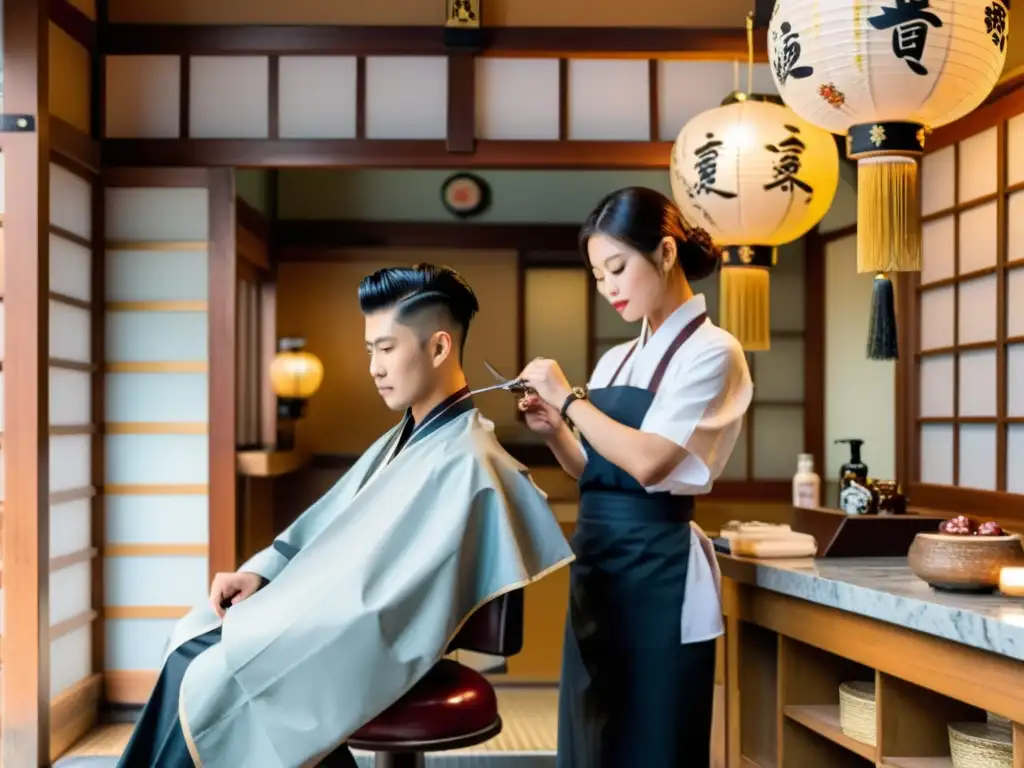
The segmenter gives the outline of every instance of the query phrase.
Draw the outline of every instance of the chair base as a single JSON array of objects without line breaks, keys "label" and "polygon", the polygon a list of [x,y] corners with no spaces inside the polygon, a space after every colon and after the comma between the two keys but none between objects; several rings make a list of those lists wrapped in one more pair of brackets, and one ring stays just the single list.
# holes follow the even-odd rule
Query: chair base
[{"label": "chair base", "polygon": [[424,753],[376,753],[374,759],[374,768],[425,768],[425,757]]},{"label": "chair base", "polygon": [[353,739],[348,742],[350,746],[361,750],[374,752],[374,768],[424,768],[426,753],[447,751],[469,747],[485,742],[498,735],[502,729],[502,722],[500,716],[491,726],[483,730],[457,738],[425,742],[400,744],[394,743],[386,745],[392,751],[380,751],[385,745],[363,742]]}]

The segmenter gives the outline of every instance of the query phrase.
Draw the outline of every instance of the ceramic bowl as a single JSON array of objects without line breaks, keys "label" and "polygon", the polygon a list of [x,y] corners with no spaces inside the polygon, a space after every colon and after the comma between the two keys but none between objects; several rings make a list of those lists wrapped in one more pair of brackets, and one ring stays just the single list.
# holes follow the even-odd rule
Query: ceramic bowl
[{"label": "ceramic bowl", "polygon": [[1000,536],[952,535],[937,533],[917,533],[908,553],[909,565],[913,573],[934,588],[941,590],[975,592],[990,592],[998,589],[1000,572],[1004,566],[1024,566],[1024,548],[1019,535],[1011,534]]}]

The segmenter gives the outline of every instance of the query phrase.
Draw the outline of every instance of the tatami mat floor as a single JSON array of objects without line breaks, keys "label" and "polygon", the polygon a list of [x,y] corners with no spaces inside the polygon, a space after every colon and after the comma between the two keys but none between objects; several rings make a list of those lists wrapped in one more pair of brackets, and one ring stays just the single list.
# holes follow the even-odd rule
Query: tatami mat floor
[{"label": "tatami mat floor", "polygon": [[[557,687],[505,687],[498,689],[499,710],[503,720],[503,731],[499,736],[481,745],[453,753],[449,756],[500,753],[531,753],[538,756],[554,754],[557,741]],[[90,733],[65,755],[64,759],[91,756],[119,756],[131,734],[132,726],[127,724],[104,725]]]}]

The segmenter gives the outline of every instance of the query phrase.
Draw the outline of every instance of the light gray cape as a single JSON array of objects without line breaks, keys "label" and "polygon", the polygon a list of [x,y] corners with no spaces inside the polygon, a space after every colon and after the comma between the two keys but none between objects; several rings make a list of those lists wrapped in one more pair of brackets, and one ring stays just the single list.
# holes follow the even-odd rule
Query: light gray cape
[{"label": "light gray cape", "polygon": [[[408,691],[443,656],[451,639],[474,611],[493,598],[541,578],[573,560],[572,552],[543,494],[523,467],[504,451],[495,438],[492,425],[473,408],[405,448],[360,488],[379,451],[386,450],[400,425],[380,438],[338,483],[267,548],[240,567],[269,579],[270,583],[247,600],[227,610],[220,643],[199,655],[188,667],[181,686],[179,717],[194,763],[209,768],[295,768],[314,765]],[[177,626],[171,638],[170,651],[221,623],[208,605],[194,609]]]}]

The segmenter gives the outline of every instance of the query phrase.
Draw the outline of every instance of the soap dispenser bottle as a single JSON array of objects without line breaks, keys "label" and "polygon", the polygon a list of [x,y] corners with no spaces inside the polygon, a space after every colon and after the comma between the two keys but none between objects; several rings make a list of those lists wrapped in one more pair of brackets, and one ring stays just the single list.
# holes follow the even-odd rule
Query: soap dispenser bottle
[{"label": "soap dispenser bottle", "polygon": [[850,460],[841,466],[839,475],[840,483],[840,490],[847,488],[851,479],[862,485],[866,485],[868,474],[868,467],[861,459],[861,450],[864,440],[860,439],[840,439],[835,441],[836,444],[844,443],[850,445]]}]

